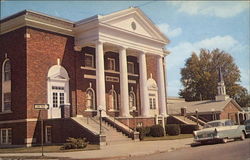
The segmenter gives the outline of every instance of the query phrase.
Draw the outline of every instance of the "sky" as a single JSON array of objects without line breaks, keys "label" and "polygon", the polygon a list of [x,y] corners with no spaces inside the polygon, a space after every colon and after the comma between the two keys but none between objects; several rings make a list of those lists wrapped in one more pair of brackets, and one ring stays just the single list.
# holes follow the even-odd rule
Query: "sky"
[{"label": "sky", "polygon": [[1,1],[1,19],[5,17],[26,9],[31,10],[66,19],[73,21],[77,21],[98,14],[103,15],[131,7],[138,7],[151,19],[170,40],[170,42],[165,48],[172,53],[166,57],[167,65],[167,95],[177,97],[180,89],[183,88],[180,81],[181,76],[179,71],[184,67],[186,59],[194,52],[199,53],[200,48],[203,48],[211,50],[218,48],[225,51],[233,56],[236,64],[239,68],[241,73],[241,85],[250,90],[250,1]]}]

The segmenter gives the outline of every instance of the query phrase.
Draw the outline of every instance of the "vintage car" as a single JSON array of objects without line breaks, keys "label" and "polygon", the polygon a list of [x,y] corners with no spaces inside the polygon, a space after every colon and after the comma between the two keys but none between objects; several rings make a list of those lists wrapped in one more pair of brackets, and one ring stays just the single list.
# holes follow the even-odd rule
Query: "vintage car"
[{"label": "vintage car", "polygon": [[221,120],[211,121],[204,125],[204,128],[200,130],[196,131],[194,131],[194,141],[202,144],[206,144],[208,142],[221,142],[225,143],[230,139],[234,139],[238,138],[244,141],[246,134],[245,126],[243,125],[234,125],[233,121],[228,119],[224,119],[226,120]]},{"label": "vintage car", "polygon": [[250,118],[248,121],[247,119],[244,123],[246,131],[246,135],[249,136],[250,136]]}]

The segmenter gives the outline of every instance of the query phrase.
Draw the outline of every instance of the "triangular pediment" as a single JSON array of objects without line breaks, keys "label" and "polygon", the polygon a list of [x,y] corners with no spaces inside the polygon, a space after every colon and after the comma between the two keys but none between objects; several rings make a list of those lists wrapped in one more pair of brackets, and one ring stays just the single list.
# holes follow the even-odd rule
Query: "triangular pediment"
[{"label": "triangular pediment", "polygon": [[136,8],[130,8],[128,9],[116,12],[103,16],[100,17],[99,20],[102,23],[127,31],[144,36],[162,41],[167,43],[169,41],[168,40],[165,36],[155,25],[140,9]]}]

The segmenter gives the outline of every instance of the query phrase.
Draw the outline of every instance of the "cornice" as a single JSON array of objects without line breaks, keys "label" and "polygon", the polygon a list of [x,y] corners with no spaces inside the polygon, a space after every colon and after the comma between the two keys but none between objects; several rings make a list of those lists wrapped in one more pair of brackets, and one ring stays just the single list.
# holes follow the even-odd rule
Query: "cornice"
[{"label": "cornice", "polygon": [[74,36],[73,29],[74,23],[69,21],[65,20],[55,17],[50,16],[32,11],[23,11],[13,15],[5,18],[0,21],[0,34],[4,34],[22,27],[27,26],[33,27],[58,33],[64,34],[67,35]]}]

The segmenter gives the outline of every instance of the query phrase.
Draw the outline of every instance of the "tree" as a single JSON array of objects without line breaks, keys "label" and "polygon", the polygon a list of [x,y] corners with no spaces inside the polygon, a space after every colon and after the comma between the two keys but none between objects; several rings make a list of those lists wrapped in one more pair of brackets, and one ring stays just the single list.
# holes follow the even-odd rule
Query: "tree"
[{"label": "tree", "polygon": [[219,77],[218,72],[219,67],[221,67],[222,72],[226,88],[226,92],[230,97],[234,98],[238,97],[238,101],[240,99],[239,97],[245,93],[247,93],[246,89],[238,84],[240,81],[240,72],[231,55],[225,52],[218,49],[211,51],[205,49],[201,49],[198,56],[194,51],[189,59],[188,58],[185,64],[185,67],[181,69],[181,81],[185,89],[181,89],[179,93],[180,96],[186,99],[186,101],[207,100],[215,99],[215,97],[217,94],[217,86]]}]

